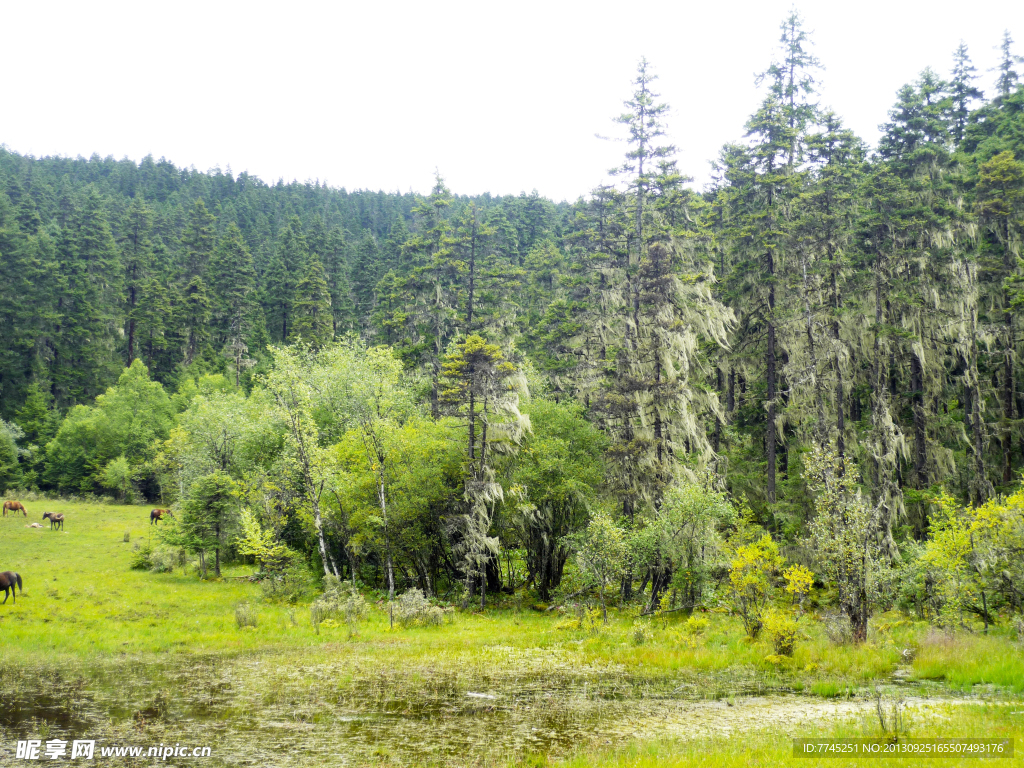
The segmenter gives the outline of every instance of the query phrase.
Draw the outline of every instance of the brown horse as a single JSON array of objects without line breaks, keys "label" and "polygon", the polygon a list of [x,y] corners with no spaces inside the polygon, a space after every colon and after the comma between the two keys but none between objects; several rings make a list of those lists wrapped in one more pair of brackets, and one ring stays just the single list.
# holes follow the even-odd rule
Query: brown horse
[{"label": "brown horse", "polygon": [[153,509],[150,515],[151,521],[151,525],[158,523],[164,516],[174,517],[171,511],[167,509]]},{"label": "brown horse", "polygon": [[8,597],[8,592],[10,592],[10,596],[14,598],[13,602],[16,603],[15,589],[15,585],[23,591],[22,584],[22,580],[19,574],[12,572],[4,572],[0,574],[0,589],[4,589],[5,597],[2,604],[6,604]]},{"label": "brown horse", "polygon": [[27,513],[26,509],[22,503],[13,499],[12,501],[5,501],[3,505],[3,516],[6,517],[9,510],[15,513],[20,510],[22,511],[24,516],[27,517]]},{"label": "brown horse", "polygon": [[63,531],[64,518],[63,514],[47,512],[43,514],[43,520],[49,519],[51,523],[51,530],[53,530],[55,526]]}]

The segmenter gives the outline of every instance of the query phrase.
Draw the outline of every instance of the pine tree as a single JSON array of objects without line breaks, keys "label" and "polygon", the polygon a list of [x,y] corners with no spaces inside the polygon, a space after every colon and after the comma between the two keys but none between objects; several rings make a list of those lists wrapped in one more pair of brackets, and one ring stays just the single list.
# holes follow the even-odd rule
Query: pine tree
[{"label": "pine tree", "polygon": [[58,297],[54,291],[53,264],[47,256],[49,241],[46,236],[27,236],[20,226],[17,216],[6,195],[0,192],[0,400],[4,404],[0,416],[9,417],[26,392],[25,387],[34,370],[44,374],[46,332],[53,317],[53,309]]},{"label": "pine tree", "polygon": [[459,307],[461,282],[459,270],[463,267],[453,250],[455,235],[449,216],[453,198],[440,175],[436,173],[434,186],[429,197],[420,200],[414,211],[418,218],[419,232],[404,243],[403,254],[409,273],[404,282],[407,348],[398,350],[408,363],[426,366],[431,382],[431,412],[435,418],[439,416],[438,387],[443,354],[459,328],[460,318]]},{"label": "pine tree", "polygon": [[1019,75],[1015,69],[1015,65],[1024,61],[1021,57],[1013,53],[1012,47],[1014,42],[1010,35],[1010,31],[1005,29],[1002,42],[999,47],[1000,55],[1000,61],[997,69],[998,75],[996,86],[1000,98],[1004,100],[1010,97],[1019,80]]},{"label": "pine tree", "polygon": [[371,232],[366,232],[355,247],[355,251],[352,257],[352,283],[351,288],[354,305],[354,313],[359,327],[364,329],[375,308],[374,299],[374,291],[382,275],[383,261],[377,241]]},{"label": "pine tree", "polygon": [[494,457],[515,452],[530,426],[529,418],[519,411],[519,396],[526,386],[513,364],[506,359],[497,345],[489,344],[478,335],[472,334],[456,345],[444,358],[440,382],[439,402],[446,412],[465,420],[467,429],[464,486],[467,509],[463,517],[463,541],[461,546],[468,597],[473,592],[472,581],[477,580],[480,585],[481,608],[485,606],[488,563],[498,554],[497,539],[491,536],[491,524],[494,507],[504,498],[504,489],[496,477]]},{"label": "pine tree", "polygon": [[331,341],[334,334],[329,291],[323,268],[318,257],[312,256],[308,258],[304,275],[295,288],[294,299],[291,314],[293,321],[290,340],[298,341],[317,349],[321,348]]},{"label": "pine tree", "polygon": [[970,110],[970,106],[972,102],[983,98],[983,92],[972,83],[977,78],[974,74],[976,70],[971,61],[965,44],[962,40],[954,54],[954,65],[951,75],[949,90],[952,103],[951,117],[954,143],[958,146],[963,142]]},{"label": "pine tree", "polygon": [[256,283],[256,277],[252,256],[243,240],[241,232],[235,224],[231,223],[219,239],[210,261],[208,273],[212,297],[212,315],[216,338],[214,343],[220,345],[231,341],[232,337],[242,338],[245,334],[245,321],[249,315]]},{"label": "pine tree", "polygon": [[[851,278],[850,253],[859,198],[858,189],[866,150],[860,140],[830,111],[821,116],[819,130],[807,136],[806,145],[811,174],[799,200],[800,211],[794,227],[800,270],[798,278],[803,305],[806,365],[796,353],[792,359],[795,370],[789,377],[795,391],[807,385],[813,390],[814,410],[814,441],[825,451],[834,434],[835,451],[840,471],[844,471],[846,458],[846,404],[853,370],[851,337],[857,330],[847,328],[846,295]],[[833,394],[830,403],[826,404],[825,387],[830,380]],[[833,416],[834,430],[827,422],[829,410]]]},{"label": "pine tree", "polygon": [[296,216],[292,216],[284,230],[266,276],[265,291],[271,300],[268,313],[272,329],[280,329],[280,339],[285,342],[292,337],[291,328],[291,313],[295,298],[296,285],[305,273],[309,256],[307,244],[303,234],[300,219]]},{"label": "pine tree", "polygon": [[137,344],[136,335],[142,286],[149,276],[153,258],[150,236],[153,213],[141,197],[135,197],[126,213],[122,225],[121,255],[125,273],[124,288],[125,321],[126,327],[126,364],[130,365],[137,355]]},{"label": "pine tree", "polygon": [[999,426],[1002,457],[1001,482],[1006,486],[1013,481],[1013,438],[1020,415],[1016,406],[1017,390],[1015,371],[1016,349],[1015,313],[1012,306],[1011,286],[1018,269],[1017,245],[1024,230],[1024,163],[1015,159],[1012,152],[1005,151],[979,166],[976,204],[981,221],[990,236],[982,245],[982,259],[988,252],[993,255],[982,263],[991,275],[991,303],[996,307],[992,322],[1001,347],[1001,378],[999,399],[1003,416]]},{"label": "pine tree", "polygon": [[72,404],[99,393],[117,374],[121,367],[114,353],[117,321],[115,296],[119,293],[123,273],[118,251],[103,208],[103,201],[95,187],[89,187],[79,201],[70,201],[57,245],[58,271],[57,293],[59,297],[57,311],[52,369],[54,393],[60,405]]},{"label": "pine tree", "polygon": [[216,218],[208,210],[202,199],[197,199],[190,210],[188,222],[181,239],[183,262],[183,284],[187,285],[196,277],[204,277],[210,257],[213,252],[216,237],[215,228]]},{"label": "pine tree", "polygon": [[138,356],[145,360],[148,367],[152,370],[171,367],[161,365],[171,345],[168,336],[170,329],[168,324],[173,312],[167,286],[154,276],[142,284],[136,317],[136,329],[138,349]]},{"label": "pine tree", "polygon": [[209,338],[209,323],[211,311],[211,304],[205,282],[201,277],[196,276],[191,279],[184,292],[181,306],[179,327],[183,329],[185,335],[184,358],[184,364],[189,365],[194,362],[201,353],[205,343]]}]

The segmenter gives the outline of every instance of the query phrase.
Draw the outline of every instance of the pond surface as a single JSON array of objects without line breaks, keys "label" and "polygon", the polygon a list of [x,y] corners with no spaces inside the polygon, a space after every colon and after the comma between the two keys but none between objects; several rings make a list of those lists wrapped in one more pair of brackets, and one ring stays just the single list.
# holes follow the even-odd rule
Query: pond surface
[{"label": "pond surface", "polygon": [[[78,669],[0,665],[0,764],[12,764],[17,739],[95,739],[98,745],[168,745],[211,746],[211,758],[159,761],[145,758],[104,760],[102,765],[306,766],[313,765],[487,765],[517,755],[545,753],[564,754],[583,744],[621,745],[635,738],[695,738],[849,717],[873,711],[875,701],[868,696],[831,700],[788,692],[777,681],[751,673],[747,678],[652,678],[610,665],[587,665],[564,651],[491,647],[483,658],[443,657],[430,666],[402,669],[376,659],[335,652],[169,657],[166,661],[125,657]],[[911,686],[906,692],[911,705],[950,698],[938,686]]]}]

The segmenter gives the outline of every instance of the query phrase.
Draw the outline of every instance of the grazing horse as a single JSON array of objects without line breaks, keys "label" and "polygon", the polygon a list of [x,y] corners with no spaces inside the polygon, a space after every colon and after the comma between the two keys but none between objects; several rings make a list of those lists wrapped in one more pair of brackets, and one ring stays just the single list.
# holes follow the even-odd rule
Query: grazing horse
[{"label": "grazing horse", "polygon": [[171,511],[167,509],[153,509],[150,515],[151,525],[158,523],[164,516],[174,517]]},{"label": "grazing horse", "polygon": [[13,602],[16,603],[15,588],[16,584],[18,589],[22,589],[22,580],[19,574],[12,572],[4,572],[0,574],[0,589],[4,589],[5,597],[2,604],[7,602],[9,592],[10,596],[14,598]]},{"label": "grazing horse", "polygon": [[24,506],[21,502],[14,500],[10,501],[5,501],[3,505],[3,516],[6,517],[9,510],[15,513],[20,510],[22,511],[24,516],[27,517],[27,512]]},{"label": "grazing horse", "polygon": [[64,522],[64,514],[48,512],[43,514],[43,520],[49,519],[51,523],[51,530],[53,530],[55,526],[62,530]]}]

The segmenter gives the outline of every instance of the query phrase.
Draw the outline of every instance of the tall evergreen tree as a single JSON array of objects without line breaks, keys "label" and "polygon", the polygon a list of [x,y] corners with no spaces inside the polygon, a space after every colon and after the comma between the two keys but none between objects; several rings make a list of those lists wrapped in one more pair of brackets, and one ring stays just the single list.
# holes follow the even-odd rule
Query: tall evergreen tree
[{"label": "tall evergreen tree", "polygon": [[954,143],[958,146],[963,142],[972,102],[982,99],[984,93],[974,85],[976,68],[972,64],[965,44],[962,40],[954,54],[954,65],[951,75],[949,90],[952,103],[951,117]]},{"label": "tall evergreen tree", "polygon": [[141,197],[135,197],[125,214],[121,229],[121,256],[125,274],[124,289],[126,352],[126,361],[129,366],[137,354],[137,331],[139,304],[143,285],[148,278],[153,258],[150,236],[152,225],[153,212],[145,203]]},{"label": "tall evergreen tree", "polygon": [[256,281],[252,255],[243,240],[241,232],[235,224],[231,223],[219,239],[210,261],[208,275],[213,298],[211,304],[217,345],[229,342],[233,336],[244,337],[246,330],[245,325],[250,313]]},{"label": "tall evergreen tree", "polygon": [[329,290],[323,268],[319,258],[311,255],[307,261],[304,275],[296,286],[291,314],[293,318],[290,340],[300,341],[315,348],[320,348],[330,342],[334,334]]},{"label": "tall evergreen tree", "polygon": [[115,376],[120,367],[115,352],[117,332],[116,300],[123,276],[118,250],[109,226],[102,199],[95,187],[89,187],[78,202],[71,201],[57,245],[58,271],[55,341],[51,368],[54,393],[59,405],[68,405],[99,393]]}]

